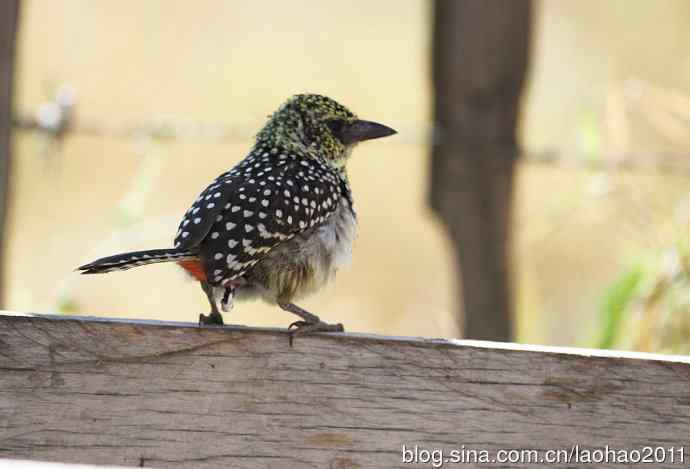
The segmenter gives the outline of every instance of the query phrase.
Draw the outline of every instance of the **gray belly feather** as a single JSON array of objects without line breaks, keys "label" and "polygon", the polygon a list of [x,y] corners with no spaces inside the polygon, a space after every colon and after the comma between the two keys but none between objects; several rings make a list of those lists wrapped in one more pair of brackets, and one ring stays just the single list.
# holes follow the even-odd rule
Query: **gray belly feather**
[{"label": "gray belly feather", "polygon": [[334,277],[338,269],[351,263],[352,247],[356,235],[357,221],[346,200],[342,200],[339,208],[327,221],[300,234],[271,250],[252,270],[246,277],[236,292],[236,299],[244,299],[258,296],[272,303],[279,302],[289,302],[314,292],[321,288]]}]

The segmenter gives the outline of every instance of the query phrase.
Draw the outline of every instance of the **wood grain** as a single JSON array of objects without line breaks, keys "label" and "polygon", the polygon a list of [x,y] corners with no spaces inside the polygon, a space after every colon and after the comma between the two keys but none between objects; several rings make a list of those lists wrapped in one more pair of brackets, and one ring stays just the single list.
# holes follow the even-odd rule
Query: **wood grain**
[{"label": "wood grain", "polygon": [[[285,331],[237,327],[205,328],[185,324],[11,315],[0,315],[0,458],[148,467],[199,468],[361,468],[432,467],[401,463],[401,446],[448,450],[466,448],[494,450],[515,448],[568,449],[572,446],[631,448],[686,445],[690,429],[690,363],[687,357],[656,358],[644,355],[592,356],[591,352],[534,351],[505,344],[379,337],[353,334],[327,334],[298,338],[290,349]],[[687,463],[657,464],[650,467],[687,467]],[[604,464],[580,465],[576,467],[623,467]],[[480,467],[515,467],[509,464],[487,464]]]}]

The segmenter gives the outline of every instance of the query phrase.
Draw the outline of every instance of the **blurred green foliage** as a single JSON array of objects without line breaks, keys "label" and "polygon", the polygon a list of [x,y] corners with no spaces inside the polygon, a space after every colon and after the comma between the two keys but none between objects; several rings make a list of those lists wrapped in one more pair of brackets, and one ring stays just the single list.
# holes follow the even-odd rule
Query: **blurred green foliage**
[{"label": "blurred green foliage", "polygon": [[606,291],[600,308],[602,317],[601,336],[597,344],[598,348],[609,348],[613,347],[625,316],[627,309],[638,293],[640,282],[643,276],[642,270],[638,265],[631,269],[620,276]]},{"label": "blurred green foliage", "polygon": [[600,309],[602,324],[597,346],[603,348],[623,348],[651,352],[685,354],[690,354],[690,239],[683,239],[664,251],[645,256],[613,282],[604,295]]}]

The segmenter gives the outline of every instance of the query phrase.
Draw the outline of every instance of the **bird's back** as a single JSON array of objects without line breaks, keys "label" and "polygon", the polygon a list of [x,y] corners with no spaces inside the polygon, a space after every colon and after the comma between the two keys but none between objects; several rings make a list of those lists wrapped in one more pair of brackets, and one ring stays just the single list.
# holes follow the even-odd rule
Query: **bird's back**
[{"label": "bird's back", "polygon": [[204,267],[208,282],[212,284],[225,284],[241,278],[280,244],[323,224],[345,203],[352,211],[352,200],[346,177],[336,169],[317,159],[285,151],[276,147],[270,149],[258,146],[234,168],[215,179],[200,195],[184,216],[174,242],[177,248],[198,250],[201,263]]}]

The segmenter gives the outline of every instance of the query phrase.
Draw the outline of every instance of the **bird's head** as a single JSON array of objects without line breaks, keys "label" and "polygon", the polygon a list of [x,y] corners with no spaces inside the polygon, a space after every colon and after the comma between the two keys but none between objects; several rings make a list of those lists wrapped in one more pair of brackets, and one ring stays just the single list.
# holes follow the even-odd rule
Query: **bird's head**
[{"label": "bird's head", "polygon": [[312,94],[300,94],[292,97],[274,113],[257,137],[257,145],[278,147],[304,155],[324,160],[337,167],[344,166],[353,146],[358,142],[393,135],[396,131],[382,124],[358,119],[356,115],[340,104],[328,97]]}]

